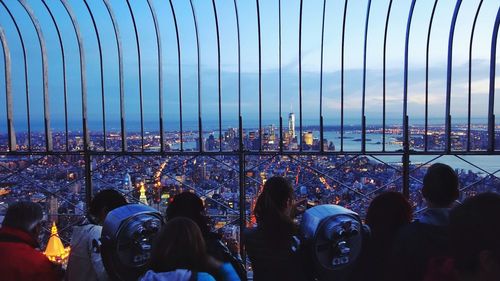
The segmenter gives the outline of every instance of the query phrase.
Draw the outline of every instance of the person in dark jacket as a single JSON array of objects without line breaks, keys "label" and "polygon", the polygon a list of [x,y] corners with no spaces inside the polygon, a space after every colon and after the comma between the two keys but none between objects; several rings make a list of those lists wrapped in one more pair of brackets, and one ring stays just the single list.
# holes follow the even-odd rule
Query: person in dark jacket
[{"label": "person in dark jacket", "polygon": [[39,251],[38,237],[41,227],[43,216],[42,208],[39,204],[31,202],[17,202],[8,207],[0,232],[0,280],[44,280],[48,281],[55,280],[61,280],[62,276],[62,272],[57,265],[51,263],[46,256]]},{"label": "person in dark jacket", "polygon": [[292,218],[292,212],[294,204],[294,192],[291,183],[286,179],[282,177],[273,177],[266,181],[262,192],[257,199],[254,210],[257,223],[257,227],[248,229],[244,233],[243,237],[244,241],[244,245],[252,264],[254,281],[280,280],[297,281],[308,280],[304,267],[305,260],[296,247],[296,235],[298,230]]},{"label": "person in dark jacket", "polygon": [[469,280],[474,281],[487,281],[500,280],[500,195],[492,193],[484,193],[468,199],[461,205],[453,209],[450,215],[450,239],[451,253],[455,263],[455,268],[461,281]]},{"label": "person in dark jacket", "polygon": [[399,230],[410,223],[412,219],[412,207],[406,198],[400,192],[384,192],[373,199],[370,204],[367,211],[365,222],[370,228],[371,235],[363,245],[362,253],[359,261],[352,273],[350,281],[363,281],[365,280],[378,281],[384,280],[384,276],[387,266],[388,259],[396,236]]},{"label": "person in dark jacket", "polygon": [[454,170],[449,166],[441,163],[435,163],[429,167],[423,181],[422,194],[427,204],[427,208],[419,214],[416,220],[408,226],[402,228],[395,241],[391,259],[387,274],[391,280],[421,281],[424,276],[428,262],[434,257],[445,256],[449,254],[448,234],[447,229],[449,222],[449,213],[451,207],[459,195],[459,182],[458,177]]},{"label": "person in dark jacket", "polygon": [[[211,231],[209,219],[206,215],[206,211],[202,200],[195,194],[191,192],[184,192],[175,196],[173,200],[169,205],[166,211],[166,215],[167,221],[177,217],[186,217],[192,220],[197,224],[201,231],[203,236],[208,254],[218,260],[231,264],[238,274],[241,280],[247,280],[246,271],[242,260],[238,253],[229,248],[223,240],[221,235]],[[237,246],[231,248],[238,248]]]},{"label": "person in dark jacket", "polygon": [[500,195],[492,193],[483,193],[471,198],[466,199],[463,204],[453,209],[450,214],[450,223],[449,228],[451,256],[433,260],[428,269],[425,281],[496,281],[500,279]]}]

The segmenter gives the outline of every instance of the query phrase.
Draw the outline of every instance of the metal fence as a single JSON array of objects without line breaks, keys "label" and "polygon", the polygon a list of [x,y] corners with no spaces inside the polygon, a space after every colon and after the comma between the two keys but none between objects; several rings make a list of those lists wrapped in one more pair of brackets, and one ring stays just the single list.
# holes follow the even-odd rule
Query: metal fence
[{"label": "metal fence", "polygon": [[[498,158],[500,145],[500,127],[495,125],[497,48],[500,11],[498,1],[376,1],[269,1],[85,1],[50,1],[0,0],[0,39],[2,43],[4,80],[0,80],[5,100],[0,113],[6,126],[0,136],[1,184],[5,186],[4,203],[21,197],[45,202],[51,214],[58,213],[68,229],[82,214],[94,191],[104,188],[119,188],[134,200],[139,200],[138,186],[145,183],[150,203],[159,208],[168,203],[168,197],[184,189],[192,189],[205,198],[211,215],[220,227],[235,225],[242,227],[252,222],[250,210],[264,180],[275,173],[293,179],[303,200],[346,205],[362,214],[372,197],[384,190],[398,190],[410,198],[418,210],[424,206],[418,191],[426,164],[441,161],[464,166],[461,176],[463,196],[485,191],[498,192],[500,187]],[[433,97],[439,94],[432,88],[438,67],[443,60],[446,65],[442,82],[444,87],[443,112],[438,122],[432,118]],[[421,124],[413,111],[411,87],[415,85],[416,68],[421,70]],[[319,50],[315,72],[307,69],[312,46]],[[291,98],[298,107],[298,125],[292,109],[287,117],[285,108]],[[356,55],[363,58],[357,75],[348,65]],[[390,123],[390,103],[397,102],[397,123]],[[463,122],[453,116],[454,107],[466,107]],[[486,98],[486,110],[475,110],[474,104]],[[360,77],[359,93],[352,89],[353,77]],[[376,59],[380,65],[376,70],[367,66],[369,59]],[[333,71],[324,69],[330,61],[340,62]],[[392,75],[404,83],[394,91]],[[419,69],[412,60],[413,55],[424,60]],[[401,91],[397,100],[390,100],[389,92]],[[484,94],[481,85],[474,87],[476,80],[481,80],[488,90]],[[290,55],[296,59],[290,79]],[[357,102],[354,111],[347,100],[351,96]],[[317,82],[312,95],[308,87],[312,80]],[[264,90],[265,84],[276,83],[274,90]],[[270,59],[277,62],[271,70],[266,63]],[[351,109],[358,115],[352,125]],[[454,82],[457,76],[464,78],[464,83]],[[475,115],[483,116],[484,122],[475,120]],[[453,60],[465,61],[459,68]],[[311,30],[319,33],[311,40]],[[363,46],[357,53],[356,44]]]}]

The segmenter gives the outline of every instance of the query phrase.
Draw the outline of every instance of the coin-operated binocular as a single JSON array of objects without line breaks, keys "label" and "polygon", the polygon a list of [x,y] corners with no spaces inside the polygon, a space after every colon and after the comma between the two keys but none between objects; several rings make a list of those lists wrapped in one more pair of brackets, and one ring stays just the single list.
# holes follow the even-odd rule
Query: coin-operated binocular
[{"label": "coin-operated binocular", "polygon": [[335,205],[321,205],[308,209],[303,216],[301,226],[301,233],[304,249],[310,255],[310,264],[314,273],[314,277],[321,281],[326,280],[345,280],[361,253],[364,235],[369,232],[368,228],[364,227],[359,216],[354,212],[343,207]]},{"label": "coin-operated binocular", "polygon": [[101,238],[101,253],[104,265],[109,276],[114,280],[137,280],[147,269],[147,265],[151,256],[151,249],[153,241],[157,233],[163,225],[163,219],[160,212],[150,207],[139,204],[129,204],[124,206],[117,208],[108,213],[104,222]]}]

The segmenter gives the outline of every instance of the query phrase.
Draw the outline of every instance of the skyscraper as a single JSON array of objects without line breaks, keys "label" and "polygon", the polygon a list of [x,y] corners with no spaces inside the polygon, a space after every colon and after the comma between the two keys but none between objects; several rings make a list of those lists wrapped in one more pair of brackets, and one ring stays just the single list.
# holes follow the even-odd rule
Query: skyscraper
[{"label": "skyscraper", "polygon": [[123,190],[127,191],[131,191],[133,187],[132,184],[132,182],[130,174],[127,172],[124,178],[123,183]]},{"label": "skyscraper", "polygon": [[291,139],[294,139],[296,135],[295,134],[295,114],[292,112],[290,112],[288,118],[289,134]]},{"label": "skyscraper", "polygon": [[306,144],[307,145],[312,146],[313,144],[313,135],[312,131],[306,131],[308,132],[304,132],[302,138],[302,142]]},{"label": "skyscraper", "polygon": [[147,199],[145,186],[144,182],[141,182],[140,185],[140,195],[139,200],[142,204],[146,205],[150,205],[148,203],[148,199]]},{"label": "skyscraper", "polygon": [[51,196],[49,200],[49,214],[50,220],[54,222],[58,222],[58,211],[59,207],[57,198],[55,196]]},{"label": "skyscraper", "polygon": [[58,230],[55,222],[53,222],[51,229],[51,234],[44,253],[50,261],[61,264],[66,264],[69,256],[70,248],[64,246],[58,234]]}]

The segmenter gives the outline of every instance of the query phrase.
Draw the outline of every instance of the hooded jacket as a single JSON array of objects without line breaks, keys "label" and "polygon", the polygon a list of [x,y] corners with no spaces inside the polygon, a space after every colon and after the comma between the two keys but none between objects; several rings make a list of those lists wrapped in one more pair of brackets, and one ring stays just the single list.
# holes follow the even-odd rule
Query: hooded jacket
[{"label": "hooded jacket", "polygon": [[[199,281],[215,281],[214,277],[207,273],[203,272],[197,273],[184,269],[178,269],[178,270],[167,272],[155,272],[151,270],[147,271],[145,275],[139,280],[142,281],[186,281],[196,280]],[[197,274],[196,278],[191,275]]]},{"label": "hooded jacket", "polygon": [[102,228],[101,226],[86,222],[86,223],[74,227],[71,242],[71,249],[66,274],[66,280],[71,281],[82,281],[86,280],[91,281],[105,281],[109,279],[103,264],[100,252],[99,241],[101,236]]},{"label": "hooded jacket", "polygon": [[[205,272],[195,272],[184,269],[178,269],[174,271],[164,272],[155,272],[151,270],[147,271],[140,281],[213,281],[217,280],[211,275]],[[224,263],[219,269],[218,275],[221,279],[217,279],[219,281],[240,281],[240,279],[232,266],[228,263]],[[197,276],[192,276],[194,272]]]}]

